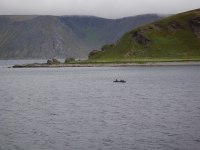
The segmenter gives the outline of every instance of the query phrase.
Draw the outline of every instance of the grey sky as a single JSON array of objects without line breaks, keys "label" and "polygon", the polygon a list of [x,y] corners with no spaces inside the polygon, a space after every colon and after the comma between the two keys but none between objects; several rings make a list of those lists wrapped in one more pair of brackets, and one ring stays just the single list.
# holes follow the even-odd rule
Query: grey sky
[{"label": "grey sky", "polygon": [[183,12],[188,11],[194,9],[200,8],[200,0],[0,0],[0,15],[84,15],[97,16],[107,18],[120,18],[129,16],[133,16],[141,14],[153,13],[162,14],[174,14]]}]

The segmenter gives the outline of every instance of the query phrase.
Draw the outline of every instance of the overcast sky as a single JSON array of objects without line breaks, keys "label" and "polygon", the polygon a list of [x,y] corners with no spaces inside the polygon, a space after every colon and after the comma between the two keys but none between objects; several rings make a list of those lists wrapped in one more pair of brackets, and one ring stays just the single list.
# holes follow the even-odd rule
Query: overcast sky
[{"label": "overcast sky", "polygon": [[165,14],[174,14],[183,12],[188,11],[194,9],[200,8],[200,0],[0,0],[0,15],[85,15],[96,16],[106,18],[120,18],[124,17],[150,13]]}]

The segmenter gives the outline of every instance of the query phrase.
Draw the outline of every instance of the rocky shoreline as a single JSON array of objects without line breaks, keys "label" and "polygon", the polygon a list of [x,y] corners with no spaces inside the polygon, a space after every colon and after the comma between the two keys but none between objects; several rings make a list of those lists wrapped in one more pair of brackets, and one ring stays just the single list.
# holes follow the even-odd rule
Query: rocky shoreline
[{"label": "rocky shoreline", "polygon": [[14,68],[51,68],[68,67],[125,67],[142,66],[200,66],[200,61],[192,61],[190,62],[150,62],[142,64],[135,63],[131,63],[111,64],[113,63],[107,64],[100,64],[102,63],[96,64],[64,64],[64,63],[59,64],[55,64],[39,63],[28,64],[20,65],[15,65],[11,67]]}]

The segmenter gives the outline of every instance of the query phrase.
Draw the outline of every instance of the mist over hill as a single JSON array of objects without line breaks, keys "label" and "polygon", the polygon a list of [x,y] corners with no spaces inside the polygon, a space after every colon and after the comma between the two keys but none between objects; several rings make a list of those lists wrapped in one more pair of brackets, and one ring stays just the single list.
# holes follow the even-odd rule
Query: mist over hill
[{"label": "mist over hill", "polygon": [[87,57],[90,51],[101,48],[105,44],[109,44],[115,42],[128,31],[132,29],[160,19],[164,17],[154,14],[147,14],[133,17],[129,17],[118,19],[106,19],[97,17],[87,16],[0,16],[0,59],[26,59],[53,58],[55,57],[60,58],[64,58],[71,57],[80,58]]}]

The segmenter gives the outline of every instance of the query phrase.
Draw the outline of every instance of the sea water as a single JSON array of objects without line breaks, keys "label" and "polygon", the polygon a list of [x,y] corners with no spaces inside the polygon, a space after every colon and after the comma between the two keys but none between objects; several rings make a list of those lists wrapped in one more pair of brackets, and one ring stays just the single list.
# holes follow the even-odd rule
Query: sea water
[{"label": "sea water", "polygon": [[[166,66],[162,67],[97,67],[59,68],[0,68],[0,150],[23,150],[27,149],[32,150],[104,150],[199,150],[200,144],[200,66]],[[127,83],[112,83],[117,79],[124,79]]]}]

